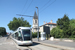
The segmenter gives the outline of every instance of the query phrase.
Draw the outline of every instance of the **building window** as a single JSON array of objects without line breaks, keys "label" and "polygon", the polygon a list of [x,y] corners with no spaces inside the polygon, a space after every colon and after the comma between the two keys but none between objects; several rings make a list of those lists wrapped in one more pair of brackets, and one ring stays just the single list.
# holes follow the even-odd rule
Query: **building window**
[{"label": "building window", "polygon": [[35,23],[37,23],[37,20],[35,20]]},{"label": "building window", "polygon": [[49,26],[52,27],[52,24]]}]

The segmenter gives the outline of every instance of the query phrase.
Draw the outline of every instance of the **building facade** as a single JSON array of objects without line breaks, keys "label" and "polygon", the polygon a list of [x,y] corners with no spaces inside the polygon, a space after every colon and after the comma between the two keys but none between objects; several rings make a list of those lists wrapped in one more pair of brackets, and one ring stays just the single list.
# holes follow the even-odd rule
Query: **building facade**
[{"label": "building facade", "polygon": [[35,11],[33,19],[32,31],[33,32],[37,32],[38,26],[38,17]]},{"label": "building facade", "polygon": [[47,23],[44,22],[44,25],[42,25],[38,28],[40,28],[39,31],[41,32],[45,32],[43,31],[44,27],[42,26],[48,26],[50,28],[50,32],[53,28],[55,28],[57,24],[52,22],[52,19],[51,22]]},{"label": "building facade", "polygon": [[[47,23],[44,22],[44,24],[40,26],[39,27],[39,32],[45,32],[42,30],[46,29],[43,27],[46,26],[50,28],[50,32],[53,28],[55,28],[57,24],[52,22],[52,19],[49,23],[45,22]],[[33,23],[32,28],[32,32],[37,32],[38,28],[38,17],[35,11],[33,18]]]}]

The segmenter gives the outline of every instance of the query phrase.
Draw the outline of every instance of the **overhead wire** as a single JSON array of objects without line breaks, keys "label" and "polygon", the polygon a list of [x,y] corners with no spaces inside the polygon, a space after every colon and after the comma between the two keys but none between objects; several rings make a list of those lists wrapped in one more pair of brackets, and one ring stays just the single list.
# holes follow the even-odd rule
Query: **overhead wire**
[{"label": "overhead wire", "polygon": [[26,5],[28,0],[26,0],[25,4],[21,12],[22,13]]},{"label": "overhead wire", "polygon": [[[26,10],[26,12],[32,3],[34,1],[32,0]],[[25,14],[25,13],[24,12],[24,14]]]},{"label": "overhead wire", "polygon": [[49,6],[53,4],[56,0],[53,1],[53,2],[43,9],[41,9],[43,10],[39,12],[41,12],[48,8]]},{"label": "overhead wire", "polygon": [[[46,4],[48,3],[52,0],[47,1],[49,2],[45,2],[47,3],[43,5],[40,9],[41,10],[44,6],[48,5]],[[27,11],[29,12],[33,11],[32,9],[31,11]]]},{"label": "overhead wire", "polygon": [[48,4],[51,0],[50,0],[44,4],[40,9],[40,10]]}]

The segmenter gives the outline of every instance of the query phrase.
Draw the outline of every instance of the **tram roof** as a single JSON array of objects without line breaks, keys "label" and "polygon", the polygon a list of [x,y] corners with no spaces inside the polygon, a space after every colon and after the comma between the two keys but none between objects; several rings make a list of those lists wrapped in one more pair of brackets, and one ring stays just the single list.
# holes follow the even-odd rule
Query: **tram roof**
[{"label": "tram roof", "polygon": [[21,29],[30,29],[30,27],[18,27]]},{"label": "tram roof", "polygon": [[21,29],[32,29],[29,27],[18,27],[18,29],[12,33],[14,33],[17,32],[19,28]]}]

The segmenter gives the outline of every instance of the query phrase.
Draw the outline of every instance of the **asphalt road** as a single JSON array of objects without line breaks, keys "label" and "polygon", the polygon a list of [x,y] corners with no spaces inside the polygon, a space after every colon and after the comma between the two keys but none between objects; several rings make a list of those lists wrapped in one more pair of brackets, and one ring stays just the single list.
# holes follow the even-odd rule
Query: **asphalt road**
[{"label": "asphalt road", "polygon": [[31,48],[33,49],[31,50],[62,50],[62,49],[51,47],[44,45],[39,44],[41,43],[36,43],[34,42],[32,46],[28,46]]},{"label": "asphalt road", "polygon": [[6,37],[2,37],[1,39],[0,37],[0,50],[30,50],[28,49],[37,50],[62,50],[58,48],[49,47],[49,46],[42,45],[39,43],[37,43],[33,42],[33,45],[29,46],[19,46],[14,42],[12,41],[14,40],[8,39]]},{"label": "asphalt road", "polygon": [[[71,42],[59,41],[52,41],[48,40],[42,41],[40,40],[39,42],[50,44],[58,45],[63,46],[75,48],[75,42]],[[37,41],[37,39],[33,39],[33,41]]]},{"label": "asphalt road", "polygon": [[17,50],[16,46],[15,45],[12,40],[8,39],[5,37],[1,37],[0,40],[0,50]]}]

